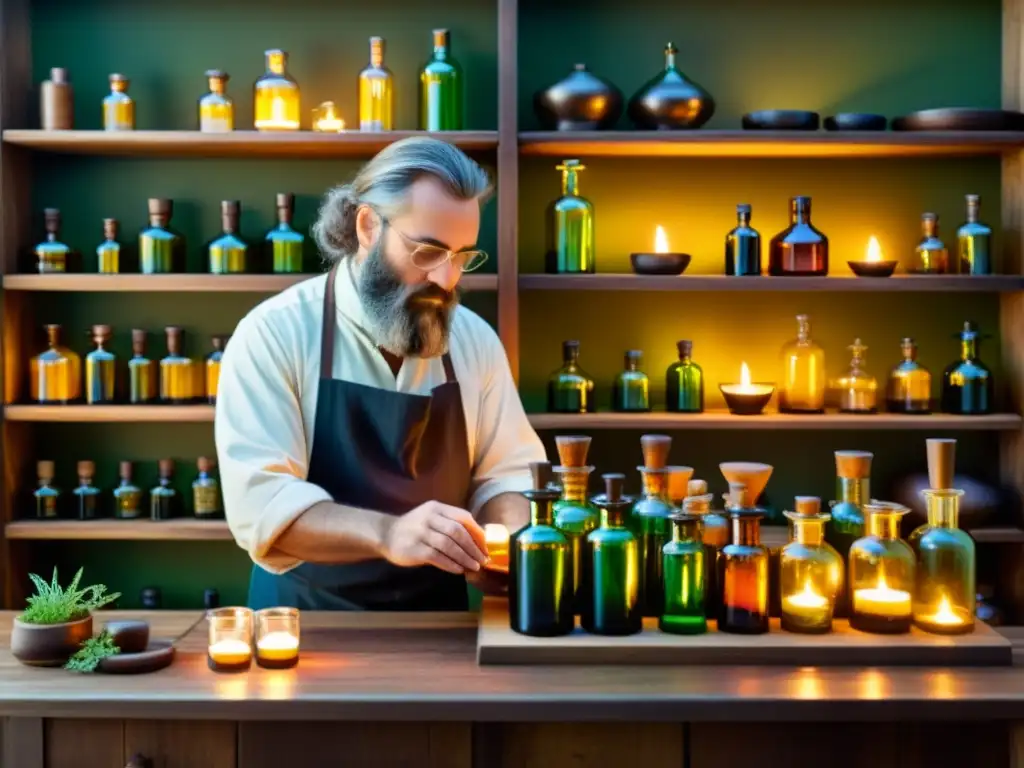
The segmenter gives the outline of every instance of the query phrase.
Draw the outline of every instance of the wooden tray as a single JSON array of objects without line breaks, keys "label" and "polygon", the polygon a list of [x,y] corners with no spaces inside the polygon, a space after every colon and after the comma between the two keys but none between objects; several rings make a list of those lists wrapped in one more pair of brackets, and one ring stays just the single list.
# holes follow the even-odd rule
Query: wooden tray
[{"label": "wooden tray", "polygon": [[774,618],[769,634],[751,636],[719,633],[711,621],[706,635],[678,636],[659,632],[656,619],[645,619],[643,633],[626,637],[605,637],[588,634],[579,629],[569,636],[550,638],[532,638],[515,633],[509,628],[507,600],[486,597],[481,608],[478,633],[477,659],[480,665],[763,665],[818,666],[1008,666],[1012,664],[1011,642],[985,624],[979,622],[972,634],[957,636],[937,636],[914,629],[907,635],[873,635],[851,629],[845,620],[836,620],[833,633],[822,635],[800,635],[782,631]]}]

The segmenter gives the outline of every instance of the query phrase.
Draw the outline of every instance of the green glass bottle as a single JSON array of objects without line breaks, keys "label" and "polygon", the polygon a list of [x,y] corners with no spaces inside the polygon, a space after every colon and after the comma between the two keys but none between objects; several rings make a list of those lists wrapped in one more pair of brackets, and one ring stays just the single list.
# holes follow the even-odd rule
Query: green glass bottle
[{"label": "green glass bottle", "polygon": [[595,411],[594,396],[594,380],[578,365],[579,341],[564,341],[562,345],[563,353],[563,365],[548,378],[548,411],[556,413],[583,413]]},{"label": "green glass bottle", "polygon": [[173,459],[161,459],[158,464],[159,470],[159,478],[158,485],[152,488],[150,492],[150,518],[155,521],[172,519],[179,516],[180,500],[179,494],[173,485],[174,463]]},{"label": "green glass bottle", "polygon": [[143,516],[142,491],[133,481],[133,465],[131,461],[121,461],[119,469],[120,485],[113,490],[114,506],[114,517],[121,519],[137,519]]},{"label": "green glass bottle", "polygon": [[241,274],[247,271],[248,244],[238,235],[240,212],[240,202],[236,200],[223,200],[221,204],[222,234],[207,245],[208,259],[208,269],[211,274]]},{"label": "green glass bottle", "polygon": [[277,225],[268,231],[265,237],[265,243],[273,273],[301,273],[303,269],[303,256],[305,236],[292,227],[295,198],[292,193],[276,193]]},{"label": "green glass bottle", "polygon": [[554,526],[553,503],[558,497],[558,492],[551,487],[552,470],[549,462],[535,462],[530,464],[533,481],[533,489],[522,493],[530,500],[531,514],[530,524],[516,532],[509,539],[509,598],[510,626],[513,631],[526,635],[546,637],[569,634],[576,627],[573,607],[571,549],[568,539]]},{"label": "green glass bottle", "polygon": [[185,243],[183,237],[169,227],[173,211],[172,200],[152,198],[148,200],[149,224],[139,235],[139,269],[144,274],[152,274],[171,273],[184,266]]},{"label": "green glass bottle", "polygon": [[713,495],[707,492],[707,483],[702,480],[690,480],[688,494],[682,503],[682,510],[684,514],[701,518],[701,538],[704,550],[705,573],[703,594],[704,612],[707,618],[717,618],[720,597],[717,579],[717,566],[718,554],[730,542],[731,528],[729,520],[724,516],[711,510]]},{"label": "green glass bottle", "polygon": [[624,364],[624,370],[619,373],[614,381],[612,407],[615,412],[650,412],[649,383],[648,376],[639,369],[643,353],[639,350],[630,350],[625,353]]},{"label": "green glass bottle", "polygon": [[759,233],[750,226],[752,207],[748,204],[738,204],[737,209],[737,226],[727,234],[725,246],[725,275],[730,276],[757,276],[761,274],[761,242]]},{"label": "green glass bottle", "polygon": [[[732,542],[721,550],[718,559],[718,582],[721,592],[717,626],[719,631],[740,634],[761,634],[769,631],[769,554],[767,548],[760,544],[760,522],[764,514],[760,508],[730,507],[729,512],[732,525]],[[730,482],[730,491],[734,499],[738,498],[734,484]]]},{"label": "green glass bottle", "polygon": [[556,167],[562,174],[562,196],[550,206],[548,216],[549,221],[547,259],[547,269],[548,273],[569,274],[595,273],[595,256],[595,228],[593,204],[579,194],[579,173],[586,168],[578,159],[568,159]]},{"label": "green glass bottle", "polygon": [[61,493],[59,489],[52,484],[55,476],[55,463],[50,460],[42,460],[37,462],[38,487],[33,492],[35,504],[35,519],[56,519],[60,517]]},{"label": "green glass bottle", "polygon": [[966,198],[966,221],[959,229],[957,234],[958,238],[959,274],[984,275],[992,274],[992,260],[991,247],[992,229],[979,221],[980,195],[968,194]]},{"label": "green glass bottle", "polygon": [[120,272],[120,258],[121,246],[118,241],[119,225],[117,220],[112,218],[104,218],[103,223],[103,232],[104,240],[96,248],[97,260],[97,271],[101,274],[116,274]]},{"label": "green glass bottle", "polygon": [[664,602],[659,621],[659,627],[662,631],[673,634],[700,634],[706,632],[706,621],[704,600],[706,571],[705,552],[702,540],[701,521],[700,516],[676,513],[671,518],[673,529],[672,540],[666,543],[663,549]]},{"label": "green glass bottle", "polygon": [[34,251],[37,261],[37,270],[39,274],[62,273],[68,272],[68,262],[73,258],[73,249],[60,240],[61,216],[59,209],[47,208],[44,212],[44,224],[46,235],[45,240],[36,245]]},{"label": "green glass bottle", "polygon": [[133,357],[128,361],[129,381],[129,403],[134,404],[143,404],[154,403],[158,400],[159,390],[159,373],[157,361],[147,357],[146,352],[147,332],[143,329],[132,329],[132,341]]},{"label": "green glass bottle", "polygon": [[642,495],[633,506],[630,521],[631,527],[638,540],[640,555],[640,593],[641,609],[644,616],[659,616],[664,606],[663,587],[663,548],[672,536],[671,517],[675,511],[668,499],[668,474],[667,461],[672,439],[664,435],[642,435],[641,440],[644,465],[636,467],[641,474],[643,490]]},{"label": "green glass bottle", "polygon": [[100,490],[92,484],[95,474],[95,463],[91,461],[78,461],[77,470],[79,485],[73,490],[72,495],[74,500],[75,518],[79,520],[92,520],[101,517],[100,500]]},{"label": "green glass bottle", "polygon": [[600,516],[599,509],[587,500],[589,477],[595,467],[587,465],[587,456],[591,442],[590,436],[565,436],[556,436],[555,440],[561,464],[553,469],[560,479],[562,496],[553,505],[554,524],[568,540],[571,554],[571,578],[574,609],[577,614],[582,612],[584,602],[588,599],[589,587],[584,581],[583,561],[585,557],[586,537],[599,526]]},{"label": "green glass bottle", "polygon": [[464,81],[462,69],[451,53],[449,29],[434,29],[433,34],[433,54],[420,72],[420,130],[429,131],[455,131],[464,129]]},{"label": "green glass bottle", "polygon": [[703,371],[692,359],[692,341],[682,340],[677,342],[679,360],[670,365],[666,374],[666,407],[669,412],[692,413],[699,413],[704,411],[704,388]]},{"label": "green glass bottle", "polygon": [[[831,502],[829,512],[832,518],[826,523],[825,539],[840,555],[847,562],[850,546],[865,535],[864,505],[871,499],[870,477],[873,454],[865,451],[837,450],[834,454],[836,469],[836,500]],[[847,590],[842,590],[837,596],[834,615],[840,617],[848,616],[849,607]]]},{"label": "green glass bottle", "polygon": [[965,415],[981,415],[991,413],[993,408],[994,384],[991,372],[978,358],[978,330],[974,323],[967,321],[959,335],[961,342],[961,353],[960,360],[953,363],[944,370],[942,392],[942,408],[945,413]]},{"label": "green glass bottle", "polygon": [[87,354],[85,360],[85,395],[87,404],[109,404],[116,401],[116,356],[105,347],[110,341],[112,334],[111,325],[93,325],[92,330],[92,335],[96,348]]},{"label": "green glass bottle", "polygon": [[605,493],[592,499],[601,510],[601,525],[587,536],[584,581],[591,586],[591,598],[585,602],[580,625],[589,633],[603,635],[628,635],[640,632],[643,626],[639,589],[639,546],[636,538],[627,526],[627,519],[634,500],[622,494],[625,477],[621,474],[604,474]]}]

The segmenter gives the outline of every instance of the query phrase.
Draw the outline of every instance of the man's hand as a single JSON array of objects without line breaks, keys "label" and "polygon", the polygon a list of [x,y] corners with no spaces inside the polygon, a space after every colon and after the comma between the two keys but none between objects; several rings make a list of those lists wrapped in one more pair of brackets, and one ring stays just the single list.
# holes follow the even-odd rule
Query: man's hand
[{"label": "man's hand", "polygon": [[384,557],[395,565],[409,567],[429,564],[451,573],[460,574],[479,571],[488,558],[484,530],[467,511],[431,500],[390,522],[384,538],[383,547]]}]

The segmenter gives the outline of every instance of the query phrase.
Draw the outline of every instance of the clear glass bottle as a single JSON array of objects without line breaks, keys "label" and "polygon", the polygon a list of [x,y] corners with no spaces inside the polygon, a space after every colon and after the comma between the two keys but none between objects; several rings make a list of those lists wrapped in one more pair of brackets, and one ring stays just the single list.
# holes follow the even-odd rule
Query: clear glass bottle
[{"label": "clear glass bottle", "polygon": [[568,539],[572,569],[570,575],[575,612],[580,614],[589,595],[589,585],[584,583],[584,563],[587,535],[598,527],[600,520],[600,511],[587,497],[589,477],[595,467],[587,465],[587,456],[591,442],[591,437],[570,435],[566,436],[556,436],[555,440],[561,464],[552,470],[560,477],[561,495],[553,504],[553,518],[555,527]]},{"label": "clear glass bottle", "polygon": [[649,381],[648,376],[639,369],[643,353],[639,350],[630,350],[625,353],[624,364],[624,370],[617,375],[613,385],[612,410],[619,412],[650,412]]},{"label": "clear glass bottle", "polygon": [[464,87],[463,72],[461,66],[451,53],[450,32],[446,29],[434,29],[433,34],[433,54],[420,72],[420,130],[429,131],[455,131],[464,129]]},{"label": "clear glass bottle", "polygon": [[358,80],[359,102],[359,118],[360,130],[373,132],[394,130],[394,78],[391,72],[384,64],[385,41],[383,37],[375,36],[370,38],[370,56],[368,65],[360,72]]},{"label": "clear glass bottle", "polygon": [[234,102],[226,93],[226,87],[230,75],[220,70],[209,70],[204,73],[208,83],[209,91],[199,99],[198,108],[199,131],[207,133],[224,133],[234,131]]},{"label": "clear glass bottle", "polygon": [[917,259],[914,271],[918,273],[935,274],[941,274],[949,272],[948,251],[939,236],[939,229],[938,216],[934,213],[928,212],[923,214],[921,219],[922,229],[922,238],[916,249]]},{"label": "clear glass bottle", "polygon": [[843,375],[832,380],[829,385],[836,403],[840,412],[868,414],[877,412],[877,380],[864,370],[864,354],[868,348],[857,337],[851,346],[846,347],[851,351],[852,357],[848,371]]},{"label": "clear glass bottle", "polygon": [[158,463],[159,480],[157,485],[150,490],[150,516],[152,520],[157,521],[172,519],[179,516],[180,502],[180,497],[173,484],[174,464],[173,459],[161,459]]},{"label": "clear glass bottle", "polygon": [[761,509],[732,507],[729,511],[732,528],[732,542],[722,549],[718,557],[718,583],[721,591],[717,626],[719,631],[740,634],[761,634],[769,631],[769,554],[767,548],[760,544],[760,522],[764,514]]},{"label": "clear glass bottle", "polygon": [[273,49],[265,51],[266,71],[254,83],[254,126],[257,131],[297,131],[300,127],[301,101],[299,84],[287,73],[288,54],[284,50]]},{"label": "clear glass bottle", "polygon": [[183,268],[185,261],[185,242],[182,236],[169,227],[173,212],[173,202],[169,199],[150,198],[148,202],[149,224],[139,235],[139,262],[140,272],[147,274],[155,274],[170,273]]},{"label": "clear glass bottle", "polygon": [[114,517],[121,519],[137,519],[143,516],[142,490],[133,481],[133,465],[131,461],[121,461],[119,467],[119,474],[120,482],[118,487],[113,490],[114,508]]},{"label": "clear glass bottle", "polygon": [[551,374],[548,380],[548,411],[556,413],[581,413],[592,412],[596,409],[594,399],[594,381],[579,365],[579,342],[574,340],[562,342],[563,365]]},{"label": "clear glass bottle", "polygon": [[886,407],[889,412],[911,414],[929,414],[931,410],[931,373],[917,361],[917,347],[913,338],[908,337],[901,340],[902,361],[891,370],[888,381]]},{"label": "clear glass bottle", "polygon": [[979,415],[991,413],[993,408],[994,392],[994,383],[992,373],[985,364],[980,361],[978,354],[978,341],[979,333],[975,324],[967,320],[959,335],[961,343],[961,358],[946,368],[943,375],[942,396],[942,410],[947,413],[965,415]]},{"label": "clear glass bottle", "polygon": [[212,474],[215,461],[206,457],[201,457],[197,459],[198,474],[196,480],[192,483],[194,516],[199,519],[214,519],[223,517],[223,508],[219,482]]},{"label": "clear glass bottle", "polygon": [[159,369],[156,361],[146,356],[147,331],[143,329],[132,329],[132,341],[133,357],[128,361],[129,383],[129,394],[128,399],[131,404],[151,404],[157,402],[159,395]]},{"label": "clear glass bottle", "polygon": [[35,246],[34,252],[36,257],[38,274],[64,273],[68,271],[68,263],[74,254],[72,248],[60,240],[61,216],[59,209],[48,208],[44,210],[45,239]]},{"label": "clear glass bottle", "polygon": [[269,261],[275,274],[290,273],[301,273],[303,269],[303,256],[305,236],[292,227],[295,199],[293,193],[277,193],[276,199],[277,225],[268,231],[264,238]]},{"label": "clear glass bottle", "polygon": [[533,483],[532,489],[523,493],[530,502],[530,523],[510,536],[509,579],[509,598],[510,626],[513,631],[530,636],[556,636],[568,634],[575,628],[571,547],[567,538],[554,524],[553,503],[558,497],[558,492],[551,487],[552,468],[548,462],[535,462],[530,464]]},{"label": "clear glass bottle", "polygon": [[240,211],[240,200],[223,200],[221,206],[222,234],[207,245],[208,260],[208,269],[211,274],[241,274],[247,272],[248,252],[248,245],[238,234]]},{"label": "clear glass bottle", "polygon": [[779,587],[781,598],[781,627],[787,631],[806,634],[828,633],[831,629],[837,597],[842,593],[845,567],[843,557],[824,540],[825,526],[831,515],[821,512],[821,499],[814,497],[796,497],[795,511],[783,513],[791,522],[791,541],[780,550]]},{"label": "clear glass bottle", "polygon": [[761,245],[760,234],[750,226],[752,207],[748,204],[738,204],[737,209],[737,226],[727,234],[725,244],[725,274],[729,276],[756,276],[761,274]]},{"label": "clear glass bottle", "polygon": [[979,221],[980,195],[969,193],[966,197],[966,221],[958,230],[958,270],[960,274],[979,275],[987,275],[993,272],[991,243],[992,237],[992,229]]},{"label": "clear glass bottle", "polygon": [[110,92],[102,101],[103,115],[103,125],[105,131],[127,131],[135,129],[135,117],[134,102],[127,92],[130,82],[126,76],[117,73],[109,75]]},{"label": "clear glass bottle", "polygon": [[705,615],[709,618],[717,618],[720,602],[720,592],[718,583],[717,562],[720,551],[729,543],[731,535],[731,524],[727,517],[711,510],[713,495],[707,492],[707,483],[702,480],[690,480],[689,485],[688,496],[683,500],[682,507],[684,514],[700,517],[701,522],[702,541],[705,554],[705,582],[704,595]]},{"label": "clear glass bottle", "polygon": [[663,435],[642,435],[641,442],[644,464],[636,468],[641,474],[643,492],[634,505],[631,513],[630,524],[639,543],[640,562],[639,567],[640,582],[639,586],[641,609],[644,616],[659,616],[664,606],[663,583],[663,550],[666,543],[671,539],[672,531],[671,517],[675,512],[668,498],[668,475],[667,460],[671,445],[671,437]]},{"label": "clear glass bottle", "polygon": [[900,521],[909,509],[896,503],[874,500],[864,505],[867,535],[853,543],[848,554],[848,570],[850,606],[850,626],[860,631],[883,634],[899,634],[909,632],[912,620],[912,597],[915,581],[915,556],[909,545],[900,539]]},{"label": "clear glass bottle", "polygon": [[782,373],[779,394],[779,408],[782,413],[823,413],[825,405],[825,356],[822,348],[811,339],[809,315],[802,314],[797,316],[798,332],[796,338],[788,342],[782,347],[781,354]]},{"label": "clear glass bottle", "polygon": [[799,196],[790,199],[790,225],[770,240],[769,274],[773,276],[827,276],[829,267],[828,238],[811,224],[811,197]]},{"label": "clear glass bottle", "polygon": [[165,328],[167,348],[167,354],[160,362],[160,395],[162,402],[170,404],[187,404],[195,401],[193,361],[183,354],[184,342],[184,331],[179,327],[172,326]]},{"label": "clear glass bottle", "polygon": [[659,620],[659,629],[671,634],[700,634],[707,631],[704,598],[706,573],[705,550],[702,541],[701,520],[699,516],[675,513],[671,518],[673,528],[672,539],[663,547],[664,601]]},{"label": "clear glass bottle", "polygon": [[692,360],[692,341],[682,340],[677,342],[678,360],[670,365],[666,373],[666,407],[669,412],[690,413],[699,413],[704,411],[704,381],[702,368]]},{"label": "clear glass bottle", "polygon": [[119,232],[119,224],[117,220],[112,218],[104,218],[103,223],[103,234],[104,240],[96,247],[97,261],[97,271],[101,274],[116,274],[120,272],[120,258],[121,246],[117,239]]},{"label": "clear glass bottle", "polygon": [[30,394],[32,401],[41,404],[67,404],[77,402],[81,396],[82,369],[80,356],[61,343],[61,325],[52,324],[44,326],[47,337],[47,349],[30,360]]},{"label": "clear glass bottle", "polygon": [[221,363],[230,335],[215,335],[210,338],[213,350],[207,357],[205,363],[205,391],[207,401],[211,404],[216,404]]},{"label": "clear glass bottle", "polygon": [[53,485],[55,474],[55,465],[53,461],[47,460],[42,460],[37,462],[38,487],[33,492],[36,519],[56,519],[61,517],[61,491]]},{"label": "clear glass bottle", "polygon": [[106,348],[112,337],[112,328],[108,325],[93,325],[92,330],[92,338],[97,347],[87,354],[85,360],[85,396],[87,404],[110,404],[116,402],[116,356]]},{"label": "clear glass bottle", "polygon": [[593,274],[596,269],[595,221],[593,204],[579,194],[579,173],[586,168],[578,159],[567,159],[555,168],[562,173],[561,196],[550,205],[548,212],[548,239],[546,265],[548,273],[569,274]]},{"label": "clear glass bottle", "polygon": [[72,492],[75,519],[82,520],[92,520],[103,516],[100,507],[100,489],[93,485],[93,480],[95,476],[95,463],[91,461],[79,461],[77,465],[79,484]]}]

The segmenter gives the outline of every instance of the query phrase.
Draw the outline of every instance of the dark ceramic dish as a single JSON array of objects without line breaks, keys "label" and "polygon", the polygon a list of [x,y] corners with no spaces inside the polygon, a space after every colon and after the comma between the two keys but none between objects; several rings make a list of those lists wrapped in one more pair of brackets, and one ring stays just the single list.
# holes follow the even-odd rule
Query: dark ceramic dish
[{"label": "dark ceramic dish", "polygon": [[140,652],[132,653],[122,653],[102,659],[99,664],[99,671],[109,674],[142,674],[154,672],[169,666],[173,662],[175,655],[175,649],[171,640],[155,640],[150,642],[148,648]]},{"label": "dark ceramic dish", "polygon": [[719,387],[730,413],[744,416],[761,415],[775,393],[774,385],[763,385],[772,387],[767,393],[737,393],[724,390],[720,383]]},{"label": "dark ceramic dish", "polygon": [[93,636],[93,620],[91,615],[77,621],[50,625],[41,625],[25,623],[15,616],[10,641],[11,654],[21,663],[32,666],[51,667],[63,666],[85,640]]},{"label": "dark ceramic dish", "polygon": [[683,253],[634,253],[629,256],[634,273],[648,275],[681,275],[688,266],[691,260],[691,255]]},{"label": "dark ceramic dish", "polygon": [[534,95],[534,110],[544,130],[572,131],[601,130],[613,127],[621,115],[623,104],[623,95],[614,85],[588,71],[585,64],[578,63],[568,76],[546,89]]},{"label": "dark ceramic dish", "polygon": [[824,128],[829,131],[884,131],[888,126],[888,119],[882,115],[863,113],[839,113],[833,116],[826,117],[824,121]]},{"label": "dark ceramic dish", "polygon": [[885,260],[876,262],[858,261],[849,261],[847,262],[854,274],[859,277],[872,277],[881,278],[890,277],[894,272],[898,264],[898,260]]},{"label": "dark ceramic dish", "polygon": [[919,111],[894,119],[892,124],[893,130],[908,131],[1024,131],[1024,113],[1012,111],[992,109],[946,108]]},{"label": "dark ceramic dish", "polygon": [[742,119],[742,127],[746,130],[795,130],[814,131],[820,128],[820,117],[818,113],[799,110],[763,110],[745,114]]}]

